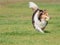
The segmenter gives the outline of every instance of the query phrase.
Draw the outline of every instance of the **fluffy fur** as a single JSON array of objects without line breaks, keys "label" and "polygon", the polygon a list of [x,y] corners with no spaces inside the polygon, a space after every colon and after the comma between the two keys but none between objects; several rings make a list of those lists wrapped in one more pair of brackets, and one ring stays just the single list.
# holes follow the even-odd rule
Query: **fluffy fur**
[{"label": "fluffy fur", "polygon": [[[34,28],[40,32],[44,33],[44,30],[48,23],[49,18],[48,14],[46,10],[40,10],[36,4],[34,3],[32,1],[32,3],[28,3],[31,5],[29,5],[32,9],[34,12],[32,16],[32,23]],[[33,3],[33,5],[32,4]]]}]

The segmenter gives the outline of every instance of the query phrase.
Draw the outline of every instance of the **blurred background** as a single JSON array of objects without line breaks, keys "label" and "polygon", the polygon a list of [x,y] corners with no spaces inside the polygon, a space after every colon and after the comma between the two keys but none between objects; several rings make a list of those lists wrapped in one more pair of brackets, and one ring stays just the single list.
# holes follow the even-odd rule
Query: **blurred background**
[{"label": "blurred background", "polygon": [[[0,45],[60,45],[60,0],[0,0]],[[45,30],[46,30],[46,33],[43,34],[39,32],[34,29],[31,22],[32,22],[32,19],[31,18],[33,13],[31,9],[29,7],[28,2],[30,2],[30,1],[34,2],[40,7],[38,8],[45,10],[43,9],[47,9],[48,13],[51,18],[49,21],[49,22]]]}]

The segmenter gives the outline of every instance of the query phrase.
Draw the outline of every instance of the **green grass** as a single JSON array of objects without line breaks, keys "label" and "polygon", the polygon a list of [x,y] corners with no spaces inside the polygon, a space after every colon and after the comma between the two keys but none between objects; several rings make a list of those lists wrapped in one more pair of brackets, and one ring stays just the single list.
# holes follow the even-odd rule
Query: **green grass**
[{"label": "green grass", "polygon": [[37,3],[41,10],[42,9],[47,9],[49,14],[51,17],[51,18],[48,25],[47,26],[45,30],[49,33],[47,33],[43,34],[39,32],[38,32],[34,29],[32,25],[31,20],[32,13],[33,13],[31,9],[29,9],[28,4],[28,2],[22,3],[17,2],[17,3],[2,5],[1,4],[0,11],[0,45],[60,45],[60,4],[56,4],[44,3],[45,4],[41,3],[37,2]]}]

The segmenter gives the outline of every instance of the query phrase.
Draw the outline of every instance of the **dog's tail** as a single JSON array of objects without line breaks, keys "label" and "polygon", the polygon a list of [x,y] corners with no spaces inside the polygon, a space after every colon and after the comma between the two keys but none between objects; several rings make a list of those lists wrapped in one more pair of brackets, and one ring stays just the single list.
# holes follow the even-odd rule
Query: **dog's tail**
[{"label": "dog's tail", "polygon": [[34,8],[38,9],[39,7],[33,2],[29,2],[29,8]]}]

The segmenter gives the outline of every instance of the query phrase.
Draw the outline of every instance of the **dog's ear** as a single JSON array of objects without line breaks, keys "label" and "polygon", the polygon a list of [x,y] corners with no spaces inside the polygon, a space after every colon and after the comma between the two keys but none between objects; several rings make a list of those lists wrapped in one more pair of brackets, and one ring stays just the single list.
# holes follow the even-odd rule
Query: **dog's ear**
[{"label": "dog's ear", "polygon": [[49,16],[48,15],[48,14],[47,10],[43,10],[43,15]]}]

